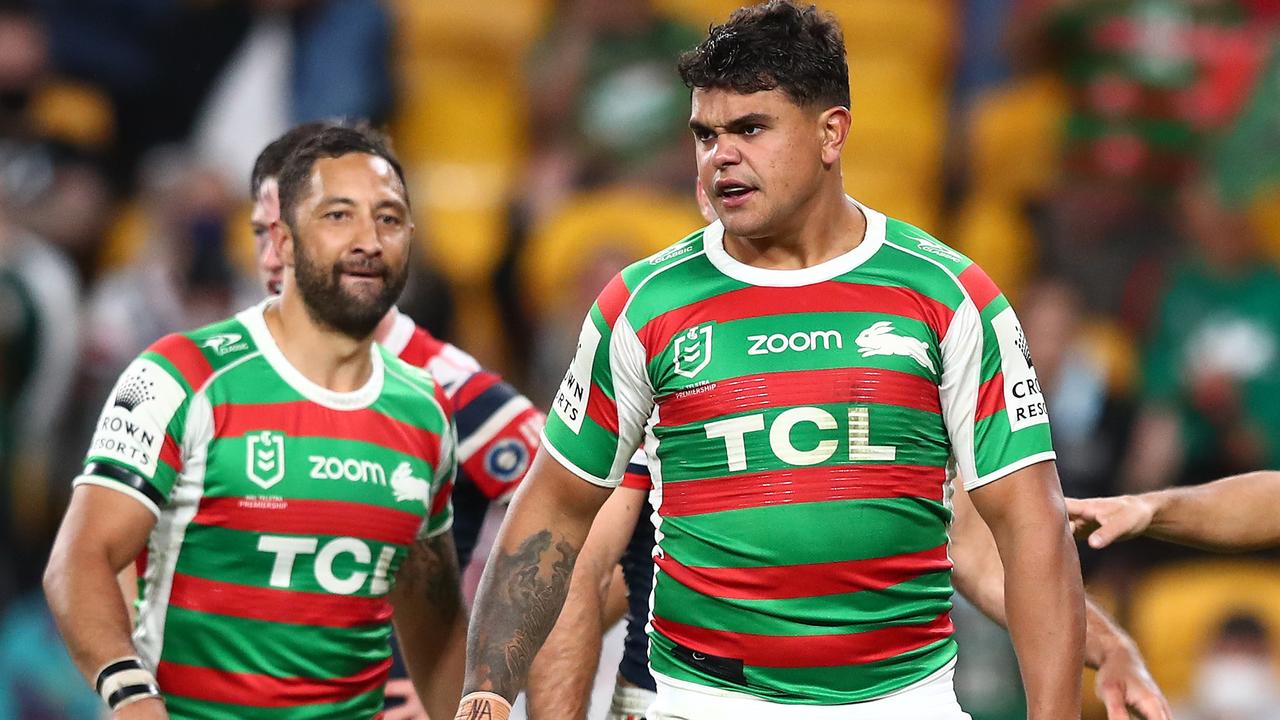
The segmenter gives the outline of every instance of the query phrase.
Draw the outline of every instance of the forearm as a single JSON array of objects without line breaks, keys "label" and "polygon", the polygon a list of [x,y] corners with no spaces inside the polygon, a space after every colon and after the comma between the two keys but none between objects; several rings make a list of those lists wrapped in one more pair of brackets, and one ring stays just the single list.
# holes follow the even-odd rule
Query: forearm
[{"label": "forearm", "polygon": [[597,511],[609,492],[591,486],[557,466],[541,452],[512,504],[491,553],[476,596],[467,647],[466,692],[489,691],[510,700],[525,686],[532,661],[555,623],[566,596],[576,560]]},{"label": "forearm", "polygon": [[1090,599],[1085,597],[1086,637],[1084,649],[1084,663],[1088,668],[1097,669],[1103,666],[1108,657],[1116,653],[1127,653],[1138,657],[1138,651],[1132,639],[1112,619],[1105,611]]},{"label": "forearm", "polygon": [[588,700],[598,665],[603,632],[600,574],[581,556],[576,565],[564,607],[558,620],[532,664],[527,691],[530,720],[556,719],[584,720],[588,710]]},{"label": "forearm", "polygon": [[[43,581],[49,607],[72,658],[82,674],[92,686],[98,672],[110,661],[137,654],[131,639],[131,623],[129,613],[117,582],[117,577],[105,552],[89,548],[55,548]],[[93,602],[86,602],[85,598],[98,598]]]},{"label": "forearm", "polygon": [[394,610],[393,621],[410,676],[420,700],[431,717],[449,717],[456,708],[461,692],[465,660],[466,624],[455,551],[450,534],[446,533],[432,538],[423,538],[415,543],[399,572],[391,599]]},{"label": "forearm", "polygon": [[1064,520],[1061,524],[1028,521],[1006,533],[1004,540],[997,534],[1005,569],[1005,609],[1028,700],[1028,718],[1035,720],[1079,718],[1081,701],[1080,684],[1085,642],[1085,614],[1078,558]]},{"label": "forearm", "polygon": [[1245,551],[1280,545],[1280,517],[1274,512],[1280,499],[1280,472],[1263,471],[1225,478],[1208,484],[1150,493],[1139,497],[1152,505],[1152,520],[1145,534],[1159,539],[1217,551]]}]

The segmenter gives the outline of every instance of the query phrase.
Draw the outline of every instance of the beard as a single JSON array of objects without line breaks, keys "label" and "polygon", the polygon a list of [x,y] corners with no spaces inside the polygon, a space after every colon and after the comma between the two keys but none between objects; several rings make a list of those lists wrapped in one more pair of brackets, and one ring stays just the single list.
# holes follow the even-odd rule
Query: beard
[{"label": "beard", "polygon": [[[309,316],[318,324],[357,340],[365,339],[371,334],[399,297],[407,281],[407,261],[398,269],[390,267],[379,257],[374,258],[364,257],[342,260],[327,268],[314,261],[308,254],[303,243],[295,243],[295,279],[301,298]],[[362,288],[352,291],[343,286],[342,277],[345,272],[362,272],[382,279],[378,289]]]}]

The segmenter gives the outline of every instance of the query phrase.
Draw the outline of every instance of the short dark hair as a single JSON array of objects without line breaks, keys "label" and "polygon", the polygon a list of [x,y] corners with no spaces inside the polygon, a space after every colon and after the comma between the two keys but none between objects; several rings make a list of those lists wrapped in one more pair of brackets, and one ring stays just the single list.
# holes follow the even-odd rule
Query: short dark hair
[{"label": "short dark hair", "polygon": [[764,3],[735,10],[726,23],[711,27],[707,39],[680,57],[677,69],[687,87],[726,89],[745,94],[780,89],[800,106],[850,106],[848,69],[842,32],[836,20],[813,5],[799,6],[789,0],[770,0]]},{"label": "short dark hair", "polygon": [[382,158],[388,162],[394,170],[405,192],[405,203],[409,202],[407,185],[401,165],[377,134],[356,128],[333,126],[324,128],[303,142],[287,156],[278,174],[280,210],[281,217],[291,230],[297,230],[293,222],[296,207],[309,190],[311,175],[315,162],[320,159],[338,158],[351,154],[365,154]]},{"label": "short dark hair", "polygon": [[251,174],[250,193],[251,199],[256,200],[262,185],[266,179],[279,176],[287,158],[291,153],[305,142],[327,128],[341,126],[337,123],[318,121],[301,124],[289,130],[266,146],[256,158]]}]

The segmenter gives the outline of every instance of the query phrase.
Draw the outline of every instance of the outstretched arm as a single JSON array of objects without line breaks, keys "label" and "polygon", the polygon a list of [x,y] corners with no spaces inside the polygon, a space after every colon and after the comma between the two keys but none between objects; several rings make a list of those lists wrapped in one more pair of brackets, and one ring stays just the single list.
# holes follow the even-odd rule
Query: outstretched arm
[{"label": "outstretched arm", "polygon": [[1053,462],[1040,462],[973,490],[970,499],[992,531],[1005,572],[1005,611],[1027,694],[1029,720],[1063,720],[1080,717],[1080,671],[1083,663],[1085,626],[1083,595],[1077,552],[1068,529],[1056,470]]},{"label": "outstretched arm", "polygon": [[455,549],[451,533],[445,532],[431,537],[421,537],[414,544],[397,574],[395,585],[389,596],[393,609],[393,622],[410,675],[421,702],[431,717],[448,717],[460,699],[465,658],[466,617],[463,607]]},{"label": "outstretched arm", "polygon": [[477,593],[467,644],[466,692],[490,692],[510,702],[525,685],[532,660],[553,627],[564,602],[576,560],[596,514],[610,493],[610,489],[590,484],[567,470],[546,451],[540,451],[515,497],[491,553]]},{"label": "outstretched arm", "polygon": [[598,514],[576,563],[567,598],[561,616],[534,661],[529,679],[528,696],[529,715],[532,720],[548,719],[579,720],[586,718],[591,687],[598,665],[603,633],[615,618],[607,618],[605,610],[611,592],[620,589],[613,580],[618,563],[634,531],[641,512],[646,505],[644,491],[626,487],[615,489]]},{"label": "outstretched arm", "polygon": [[1253,550],[1280,545],[1280,520],[1274,511],[1280,501],[1280,471],[1261,471],[1221,479],[1207,484],[1133,495],[1088,499],[1067,499],[1067,505],[1073,527],[1078,535],[1087,536],[1090,547],[1103,548],[1116,541],[1141,535],[1215,551],[1232,552]]},{"label": "outstretched arm", "polygon": [[[1167,701],[1152,678],[1134,642],[1099,606],[1086,596],[1085,601],[1086,622],[1085,665],[1098,670],[1095,691],[1106,707],[1108,720],[1129,720],[1128,708],[1140,712],[1146,720],[1169,720],[1172,716]],[[1005,608],[1004,570],[994,539],[964,491],[958,490],[953,499],[954,517],[950,552],[954,565],[953,577],[957,590],[992,620],[1007,627]]]}]

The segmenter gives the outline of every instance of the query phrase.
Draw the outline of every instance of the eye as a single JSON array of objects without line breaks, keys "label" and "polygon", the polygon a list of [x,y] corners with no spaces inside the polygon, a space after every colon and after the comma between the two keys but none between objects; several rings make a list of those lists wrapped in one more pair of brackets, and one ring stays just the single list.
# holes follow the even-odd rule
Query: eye
[{"label": "eye", "polygon": [[350,212],[346,210],[338,209],[326,212],[323,216],[326,219],[338,221],[345,220],[350,217]]},{"label": "eye", "polygon": [[403,220],[399,216],[392,214],[380,214],[378,217],[378,221],[383,224],[397,227],[403,224]]},{"label": "eye", "polygon": [[760,125],[751,125],[744,129],[743,134],[747,136],[755,136],[761,134],[765,130],[764,126]]},{"label": "eye", "polygon": [[706,142],[714,138],[714,134],[711,130],[703,128],[693,129],[693,135],[698,142]]}]

